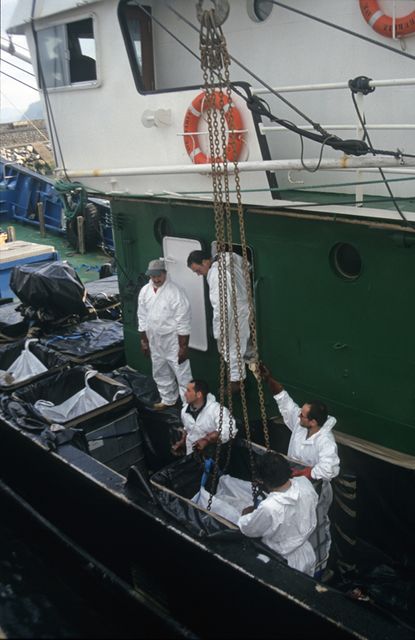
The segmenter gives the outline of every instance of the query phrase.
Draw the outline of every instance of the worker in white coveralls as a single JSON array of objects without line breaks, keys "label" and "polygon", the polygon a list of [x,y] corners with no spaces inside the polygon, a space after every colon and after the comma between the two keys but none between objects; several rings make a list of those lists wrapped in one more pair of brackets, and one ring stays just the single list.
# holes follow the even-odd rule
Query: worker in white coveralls
[{"label": "worker in white coveralls", "polygon": [[261,537],[262,542],[285,558],[289,566],[309,575],[314,576],[316,557],[309,538],[317,523],[316,511],[318,496],[311,483],[306,477],[299,477],[291,478],[291,469],[286,459],[280,454],[273,452],[268,452],[259,458],[257,466],[257,479],[267,495],[257,508],[250,506],[244,509],[238,521],[238,525],[243,534],[250,537]]},{"label": "worker in white coveralls", "polygon": [[189,301],[184,291],[169,279],[162,258],[150,261],[146,273],[150,278],[149,283],[142,287],[139,294],[137,315],[141,349],[144,355],[151,358],[152,364],[152,374],[158,388],[161,401],[153,405],[155,410],[163,410],[177,402],[179,394],[183,401],[187,384],[192,378],[191,368],[188,356],[188,347],[191,324],[191,310]]},{"label": "worker in white coveralls", "polygon": [[227,408],[223,406],[221,434],[219,433],[220,423],[220,403],[216,401],[215,396],[209,392],[207,383],[202,380],[192,380],[188,383],[185,395],[186,402],[181,409],[181,419],[184,430],[182,438],[173,447],[173,452],[178,452],[185,447],[187,455],[195,450],[201,453],[208,445],[216,443],[220,437],[222,444],[234,437],[238,431],[234,419]]},{"label": "worker in white coveralls", "polygon": [[[187,260],[187,266],[195,273],[206,277],[209,288],[209,296],[213,311],[213,334],[218,343],[218,347],[220,351],[220,317],[219,264],[217,259],[210,257],[206,251],[196,250],[190,253]],[[250,336],[248,296],[243,269],[243,261],[240,255],[232,253],[234,269],[237,310],[237,318],[239,331],[240,349],[242,361],[250,362],[252,351]],[[230,367],[230,377],[232,384],[232,390],[235,392],[239,391],[241,377],[238,366],[235,321],[232,303],[231,274],[231,254],[226,252],[225,264],[227,276],[226,280],[227,284],[226,290],[227,296],[227,311],[229,331],[229,359],[225,349],[223,355]],[[247,376],[243,365],[242,380]]]},{"label": "worker in white coveralls", "polygon": [[[285,424],[292,431],[288,449],[288,457],[297,460],[306,465],[305,469],[292,471],[295,476],[303,475],[310,479],[322,481],[318,507],[318,523],[324,522],[325,539],[314,541],[314,536],[312,541],[317,551],[317,578],[327,564],[331,544],[330,525],[328,513],[333,497],[332,487],[330,481],[338,475],[340,470],[340,461],[338,455],[336,442],[332,431],[337,419],[328,415],[327,407],[324,403],[317,401],[305,403],[301,408],[295,403],[281,384],[273,378],[270,372],[265,365],[261,364],[260,371],[263,378],[267,383],[277,403]],[[320,531],[318,527],[315,536]]]}]

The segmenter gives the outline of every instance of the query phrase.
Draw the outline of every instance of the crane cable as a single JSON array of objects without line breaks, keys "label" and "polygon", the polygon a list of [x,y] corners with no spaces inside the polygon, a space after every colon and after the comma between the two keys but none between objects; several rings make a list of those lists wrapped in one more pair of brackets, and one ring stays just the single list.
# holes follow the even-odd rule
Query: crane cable
[{"label": "crane cable", "polygon": [[[230,60],[225,39],[221,27],[216,24],[214,9],[204,11],[201,17],[200,40],[201,65],[203,73],[206,111],[208,126],[215,223],[217,250],[219,293],[220,325],[219,350],[220,354],[220,402],[219,437],[216,452],[211,490],[214,491],[219,467],[220,447],[223,422],[223,409],[226,389],[230,414],[230,441],[232,437],[232,416],[233,402],[229,360],[231,323],[235,338],[244,428],[249,453],[252,481],[252,490],[254,501],[258,492],[255,480],[255,466],[250,432],[244,375],[245,365],[241,351],[234,258],[233,260],[232,211],[230,199],[229,176],[230,172],[226,152],[228,144],[226,128],[228,123],[230,131],[234,129],[232,108],[225,113],[225,105],[232,103],[229,69]],[[242,249],[243,274],[248,298],[250,336],[255,363],[259,362],[255,315],[246,240],[239,172],[234,148],[232,171],[235,181],[240,242]],[[262,381],[257,377],[259,403],[266,447],[270,447]],[[213,495],[211,492],[208,503],[208,511],[211,507]],[[228,305],[228,294],[231,298],[231,313]],[[219,109],[215,108],[219,97]],[[230,447],[226,463],[229,463]],[[235,138],[231,143],[235,145]]]}]

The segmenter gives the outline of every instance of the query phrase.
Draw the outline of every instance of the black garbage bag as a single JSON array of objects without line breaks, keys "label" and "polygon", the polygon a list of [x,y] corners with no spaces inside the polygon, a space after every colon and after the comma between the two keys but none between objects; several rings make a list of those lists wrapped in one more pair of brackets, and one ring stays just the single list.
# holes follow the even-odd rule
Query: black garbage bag
[{"label": "black garbage bag", "polygon": [[123,326],[120,322],[101,319],[95,319],[60,327],[53,331],[49,331],[42,336],[40,341],[43,345],[64,355],[74,363],[85,364],[91,363],[96,368],[101,371],[111,371],[115,368],[125,364],[124,339]]},{"label": "black garbage bag", "polygon": [[360,560],[356,571],[352,572],[349,576],[343,575],[341,581],[336,583],[336,588],[345,593],[349,598],[359,601],[365,606],[381,611],[386,615],[394,618],[415,628],[415,590],[414,567],[412,563],[408,564],[394,562],[377,549],[358,539]]},{"label": "black garbage bag", "polygon": [[0,304],[0,331],[5,327],[9,327],[22,322],[23,321],[23,317],[16,307],[17,307],[16,303],[10,302],[9,304]]},{"label": "black garbage bag", "polygon": [[108,375],[132,390],[136,407],[140,416],[146,461],[148,468],[155,471],[177,459],[171,452],[172,445],[181,439],[183,429],[180,417],[180,407],[174,406],[162,411],[157,411],[152,408],[154,403],[159,401],[159,393],[154,379],[127,366],[118,369]]},{"label": "black garbage bag", "polygon": [[[245,537],[239,529],[216,514],[198,506],[190,500],[200,489],[205,469],[204,464],[193,454],[189,454],[155,473],[150,480],[150,484],[155,495],[158,503],[165,511],[194,535],[206,539],[214,539],[229,543],[235,543],[242,558],[247,546],[253,546],[266,555],[279,563],[287,564],[285,559],[267,546],[259,539],[250,539]],[[248,452],[246,441],[240,440],[232,446],[231,453],[230,470],[233,477],[245,480],[250,479],[251,471],[251,457]],[[210,471],[205,488],[215,494],[215,489],[209,481],[212,475]],[[255,449],[251,452],[254,458],[259,455],[263,455],[264,451],[259,451]],[[220,464],[218,475],[224,470]]]},{"label": "black garbage bag", "polygon": [[368,594],[377,604],[401,611],[414,611],[415,605],[415,579],[410,580],[406,579],[393,567],[385,564],[381,564],[373,568],[365,577],[365,587]]},{"label": "black garbage bag", "polygon": [[87,300],[86,291],[75,270],[65,261],[53,261],[28,264],[13,267],[10,279],[10,287],[25,306],[33,311],[42,312],[49,322],[52,318],[59,318],[75,314],[82,318],[95,310]]},{"label": "black garbage bag", "polygon": [[120,320],[122,316],[121,302],[119,292],[118,277],[115,275],[109,277],[105,277],[85,284],[88,299],[96,310],[98,317],[103,319]]},{"label": "black garbage bag", "polygon": [[0,344],[6,343],[17,339],[26,335],[29,328],[29,323],[26,317],[21,314],[15,302],[12,302],[7,304],[0,304]]},{"label": "black garbage bag", "polygon": [[156,411],[150,408],[142,408],[139,412],[141,420],[148,468],[154,471],[162,468],[176,459],[172,452],[172,445],[176,443],[181,437],[183,428],[180,417],[180,409],[177,407],[172,407],[163,411]]},{"label": "black garbage bag", "polygon": [[[225,524],[205,511],[200,509],[188,500],[199,491],[204,467],[193,456],[187,456],[161,469],[151,477],[151,484],[157,498],[157,502],[163,509],[167,513],[193,533],[200,537],[230,529]],[[188,498],[183,501],[183,497]]]},{"label": "black garbage bag", "polygon": [[0,409],[4,417],[9,420],[14,424],[26,430],[36,432],[41,432],[49,426],[46,420],[36,414],[35,416],[28,406],[8,395],[2,394],[0,397]]},{"label": "black garbage bag", "polygon": [[114,370],[111,377],[124,384],[132,390],[136,403],[139,408],[152,407],[154,403],[159,402],[159,394],[156,383],[152,377],[139,372],[129,366],[125,366]]}]

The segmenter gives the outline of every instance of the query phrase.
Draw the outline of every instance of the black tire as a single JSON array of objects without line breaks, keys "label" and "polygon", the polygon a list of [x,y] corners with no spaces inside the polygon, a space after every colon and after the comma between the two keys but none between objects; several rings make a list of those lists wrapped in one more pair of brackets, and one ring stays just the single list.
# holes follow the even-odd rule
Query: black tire
[{"label": "black tire", "polygon": [[100,226],[100,220],[99,211],[96,205],[90,202],[84,207],[84,224],[85,246],[86,250],[95,249],[102,241],[102,234]]}]

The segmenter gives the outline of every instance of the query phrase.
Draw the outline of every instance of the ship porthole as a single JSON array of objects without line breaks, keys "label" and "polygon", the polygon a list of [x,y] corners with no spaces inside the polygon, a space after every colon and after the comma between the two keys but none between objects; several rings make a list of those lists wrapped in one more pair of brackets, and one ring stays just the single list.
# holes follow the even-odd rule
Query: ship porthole
[{"label": "ship porthole", "polygon": [[164,217],[160,217],[155,220],[153,229],[155,238],[158,243],[162,244],[164,236],[172,235],[170,221]]},{"label": "ship porthole", "polygon": [[348,243],[338,243],[331,248],[330,257],[330,263],[335,273],[341,278],[349,280],[355,280],[360,276],[362,268],[362,262],[360,254],[354,246]]},{"label": "ship porthole", "polygon": [[249,16],[253,21],[258,22],[262,22],[266,20],[270,15],[272,11],[273,7],[273,2],[266,0],[247,0],[247,11]]}]

